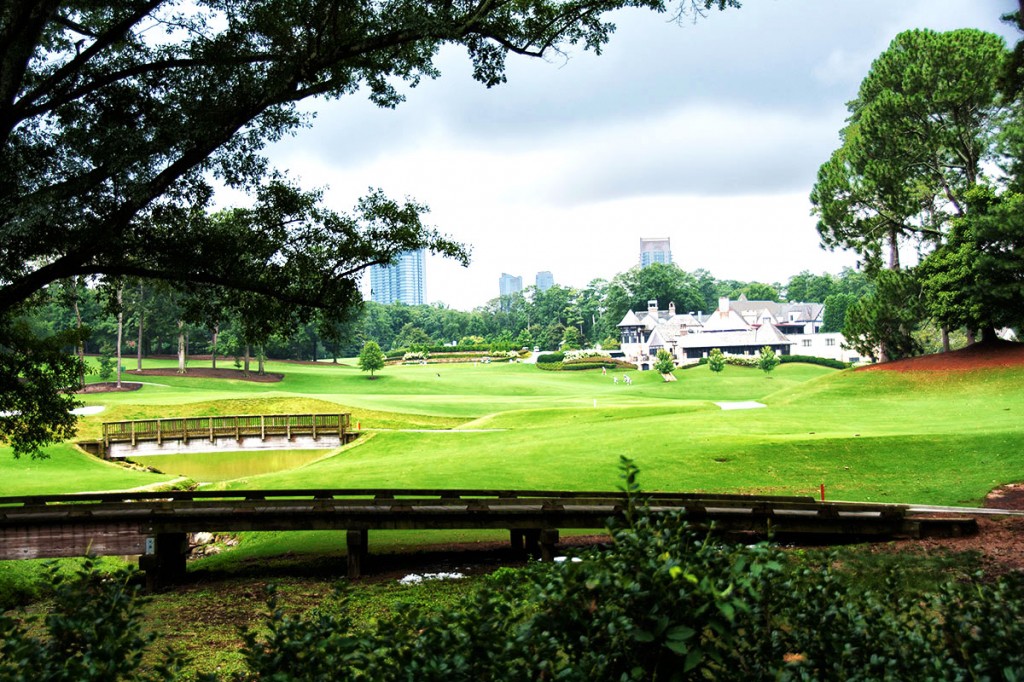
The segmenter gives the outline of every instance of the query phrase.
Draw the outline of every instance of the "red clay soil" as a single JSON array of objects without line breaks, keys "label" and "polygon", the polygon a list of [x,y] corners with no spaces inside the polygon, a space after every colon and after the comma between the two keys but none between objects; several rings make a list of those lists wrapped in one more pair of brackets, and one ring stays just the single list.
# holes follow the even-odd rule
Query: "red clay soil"
[{"label": "red clay soil", "polygon": [[142,387],[142,383],[132,382],[128,382],[122,381],[120,388],[116,382],[99,382],[88,384],[83,387],[78,389],[75,393],[97,393],[133,391],[138,390]]},{"label": "red clay soil", "polygon": [[964,371],[996,367],[1011,367],[1024,366],[1024,343],[1000,341],[976,343],[959,350],[916,357],[861,367],[856,371],[893,371],[904,372],[927,371]]},{"label": "red clay soil", "polygon": [[233,379],[264,383],[274,383],[282,380],[285,375],[277,373],[267,373],[263,375],[259,375],[254,372],[247,374],[242,369],[224,368],[213,369],[209,368],[189,368],[185,374],[179,374],[176,368],[158,368],[160,369],[130,370],[126,373],[135,376],[181,376],[197,378]]},{"label": "red clay soil", "polygon": [[[877,547],[879,551],[904,552],[922,552],[929,553],[938,551],[961,552],[975,552],[981,557],[981,566],[988,575],[999,575],[1007,572],[1024,570],[1024,516],[1005,517],[977,516],[978,534],[966,537],[901,540]],[[991,492],[985,502],[985,507],[1020,511],[1024,510],[1024,484],[1009,484],[998,488]]]}]

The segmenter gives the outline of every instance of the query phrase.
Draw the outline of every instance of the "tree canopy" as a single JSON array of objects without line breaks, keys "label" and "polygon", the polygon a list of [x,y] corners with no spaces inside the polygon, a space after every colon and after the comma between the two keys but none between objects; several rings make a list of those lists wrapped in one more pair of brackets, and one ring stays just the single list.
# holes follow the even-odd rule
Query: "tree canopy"
[{"label": "tree canopy", "polygon": [[[473,66],[473,77],[488,87],[504,82],[507,55],[543,56],[572,44],[599,51],[615,27],[605,19],[606,12],[626,6],[665,11],[663,0],[476,0],[352,3],[329,0],[127,0],[113,4],[84,0],[12,0],[0,12],[0,168],[0,329],[0,385],[15,386],[33,360],[38,335],[13,328],[15,320],[38,302],[39,292],[64,279],[134,277],[163,280],[190,291],[205,285],[280,301],[301,309],[345,310],[355,304],[355,279],[369,263],[388,263],[400,251],[422,247],[465,261],[467,251],[421,223],[424,205],[391,200],[372,190],[347,217],[318,208],[319,195],[298,189],[268,165],[261,148],[309,121],[295,106],[309,97],[338,98],[363,90],[380,107],[394,107],[404,100],[398,86],[440,75],[432,62],[442,44],[464,45]],[[56,363],[28,393],[16,389],[19,399],[0,396],[0,437],[12,441],[16,453],[33,452],[45,440],[67,437],[70,420],[63,416],[74,401],[59,390],[71,385],[78,368]],[[219,221],[209,212],[217,186],[252,195],[253,208]],[[737,0],[683,0],[679,12],[738,6]],[[249,297],[238,304],[257,311],[262,304]],[[40,423],[30,432],[24,429],[29,416]]]},{"label": "tree canopy", "polygon": [[[1019,324],[1019,270],[1024,231],[1012,208],[1020,201],[1013,189],[1019,182],[1019,148],[1014,141],[1024,138],[1020,90],[1012,88],[1018,70],[1001,36],[973,29],[962,29],[941,33],[925,29],[901,32],[875,61],[849,106],[850,115],[840,146],[821,167],[811,197],[823,246],[857,250],[877,284],[874,292],[849,307],[844,331],[848,341],[864,353],[887,360],[919,352],[922,346],[910,334],[929,316],[945,335],[952,329],[981,330],[989,337],[996,327]],[[912,239],[923,259],[905,275],[879,273],[886,248],[890,272],[900,270],[899,245]]]}]

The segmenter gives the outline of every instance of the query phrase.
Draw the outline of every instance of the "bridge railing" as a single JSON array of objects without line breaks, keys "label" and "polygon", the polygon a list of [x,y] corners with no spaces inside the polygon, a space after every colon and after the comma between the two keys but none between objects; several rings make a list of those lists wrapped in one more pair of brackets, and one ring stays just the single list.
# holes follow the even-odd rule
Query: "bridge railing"
[{"label": "bridge railing", "polygon": [[182,440],[206,438],[212,442],[218,438],[234,437],[237,441],[244,437],[293,436],[343,435],[349,430],[350,416],[347,412],[331,414],[289,414],[211,416],[106,422],[102,426],[104,448],[109,450],[111,443],[129,443],[134,446],[140,441]]}]

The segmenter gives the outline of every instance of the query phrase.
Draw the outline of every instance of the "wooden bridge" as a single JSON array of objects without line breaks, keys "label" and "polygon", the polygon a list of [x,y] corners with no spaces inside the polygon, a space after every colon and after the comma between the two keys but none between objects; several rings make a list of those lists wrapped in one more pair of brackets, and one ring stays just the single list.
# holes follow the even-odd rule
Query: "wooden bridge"
[{"label": "wooden bridge", "polygon": [[[627,502],[622,492],[556,492],[549,491],[332,489],[210,492],[197,491],[0,497],[0,559],[28,559],[85,555],[138,555],[151,587],[183,577],[188,550],[187,533],[206,532],[313,530],[346,530],[349,577],[359,577],[367,554],[369,530],[410,529],[508,529],[513,546],[551,559],[559,538],[559,529],[604,529],[609,518],[623,515]],[[657,493],[644,496],[653,514],[679,509],[687,522],[725,532],[790,537],[827,536],[844,540],[966,535],[977,531],[976,519],[957,516],[921,517],[905,505],[815,502],[811,497],[762,497],[674,493]]]},{"label": "wooden bridge", "polygon": [[207,451],[219,449],[299,448],[335,447],[344,443],[354,435],[350,430],[350,415],[346,413],[332,414],[290,414],[211,416],[106,422],[102,426],[102,439],[91,444],[81,444],[87,449],[108,458],[119,458],[187,451]]}]

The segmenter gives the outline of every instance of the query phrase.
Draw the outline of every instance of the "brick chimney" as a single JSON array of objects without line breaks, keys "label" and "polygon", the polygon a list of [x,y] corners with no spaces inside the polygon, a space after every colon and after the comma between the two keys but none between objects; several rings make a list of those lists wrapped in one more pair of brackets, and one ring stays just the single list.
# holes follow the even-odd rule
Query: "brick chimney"
[{"label": "brick chimney", "polygon": [[718,312],[724,314],[728,314],[730,307],[730,301],[729,297],[725,296],[719,298],[719,303]]},{"label": "brick chimney", "polygon": [[669,315],[670,317],[674,317],[676,314],[676,309],[675,304],[674,302],[670,302],[668,307]]}]

